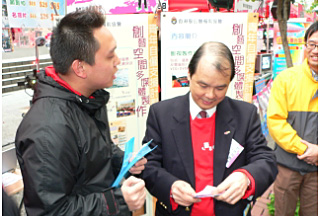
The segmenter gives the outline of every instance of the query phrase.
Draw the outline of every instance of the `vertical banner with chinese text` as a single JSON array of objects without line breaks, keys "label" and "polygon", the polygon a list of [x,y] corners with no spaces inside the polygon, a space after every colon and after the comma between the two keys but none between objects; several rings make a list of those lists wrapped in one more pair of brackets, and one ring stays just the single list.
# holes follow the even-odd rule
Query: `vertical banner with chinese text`
[{"label": "vertical banner with chinese text", "polygon": [[110,92],[111,97],[107,105],[110,128],[112,139],[120,148],[124,149],[124,145],[131,137],[135,137],[135,147],[140,147],[145,132],[146,124],[146,120],[150,104],[154,103],[158,101],[158,66],[157,35],[156,20],[153,14],[133,14],[129,15],[106,15],[106,25],[113,35],[117,43],[117,47],[116,52],[121,61],[116,74],[116,78],[112,87],[106,90]]},{"label": "vertical banner with chinese text", "polygon": [[[227,94],[229,97],[250,102],[252,97],[252,91],[254,72],[252,69],[252,64],[254,66],[256,47],[256,34],[258,26],[258,14],[250,13],[183,13],[167,12],[161,14],[161,90],[161,100],[170,98],[187,93],[189,91],[188,72],[188,65],[191,58],[194,53],[204,42],[211,41],[217,41],[226,44],[232,52],[235,62],[236,72],[235,76],[229,87]],[[251,36],[255,33],[255,39]]]},{"label": "vertical banner with chinese text", "polygon": [[[257,50],[257,32],[258,14],[256,13],[248,13],[248,18],[247,37],[246,58],[244,83],[243,92],[243,100],[251,103],[252,101],[252,97],[254,81],[255,63],[256,56]],[[238,74],[235,75],[236,82],[240,80],[243,81],[243,79],[239,79]]]}]

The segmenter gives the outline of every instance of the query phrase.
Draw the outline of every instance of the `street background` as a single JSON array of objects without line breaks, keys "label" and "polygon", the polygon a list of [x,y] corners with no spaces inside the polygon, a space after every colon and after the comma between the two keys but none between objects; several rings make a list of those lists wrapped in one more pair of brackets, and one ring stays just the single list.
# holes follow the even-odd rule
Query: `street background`
[{"label": "street background", "polygon": [[[30,104],[29,102],[32,98],[33,91],[30,88],[25,90],[15,91],[2,94],[2,146],[6,145],[10,143],[14,142],[15,133],[18,126],[22,119],[22,114],[28,110]],[[2,64],[8,62],[15,62],[27,60],[35,60],[35,48],[22,48],[16,47],[14,52],[10,52],[2,53]],[[49,49],[44,46],[42,47],[38,47],[40,55],[40,59],[45,56],[49,55]]]}]

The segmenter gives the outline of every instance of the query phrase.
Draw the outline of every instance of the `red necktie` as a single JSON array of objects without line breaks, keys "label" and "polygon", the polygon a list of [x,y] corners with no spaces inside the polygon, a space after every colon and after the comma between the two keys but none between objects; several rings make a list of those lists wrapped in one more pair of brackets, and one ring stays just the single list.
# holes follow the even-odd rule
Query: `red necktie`
[{"label": "red necktie", "polygon": [[200,111],[199,114],[201,117],[202,118],[207,118],[207,112],[205,111]]}]

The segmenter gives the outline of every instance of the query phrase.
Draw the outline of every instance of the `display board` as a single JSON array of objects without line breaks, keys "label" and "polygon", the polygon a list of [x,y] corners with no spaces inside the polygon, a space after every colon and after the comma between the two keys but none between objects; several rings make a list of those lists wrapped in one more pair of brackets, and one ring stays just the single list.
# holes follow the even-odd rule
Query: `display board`
[{"label": "display board", "polygon": [[55,14],[61,15],[65,15],[65,0],[55,0],[51,1],[47,0],[7,0],[7,6],[9,23],[11,28],[53,28],[53,22]]},{"label": "display board", "polygon": [[[115,144],[124,150],[124,145],[131,137],[135,137],[135,151],[141,148],[142,140],[144,136],[146,128],[146,121],[150,105],[158,101],[158,44],[156,20],[153,14],[133,14],[129,15],[107,15],[107,20],[106,25],[111,31],[117,42],[117,47],[116,52],[121,61],[116,76],[113,87],[106,89],[111,95],[110,99],[107,105],[111,136]],[[152,215],[152,197],[148,194],[145,208],[133,213],[133,215]]]},{"label": "display board", "polygon": [[112,138],[115,144],[119,145],[120,148],[124,149],[124,145],[131,137],[135,137],[135,145],[137,149],[140,146],[145,133],[146,124],[146,120],[150,104],[154,103],[158,101],[158,62],[157,35],[156,20],[153,14],[135,14],[133,15],[107,15],[106,26],[109,28],[117,42],[117,47],[116,52],[121,61],[116,74],[116,78],[112,87],[106,90],[110,92],[111,97],[107,105],[110,128]]},{"label": "display board", "polygon": [[266,86],[265,84],[266,80],[261,80],[258,82],[264,82],[262,86],[264,87],[258,90],[260,91],[257,90],[257,94],[253,95],[253,100],[252,102],[257,108],[258,113],[260,117],[261,123],[261,129],[264,136],[267,137],[269,133],[268,127],[267,124],[267,111],[269,99],[270,97],[271,89],[273,81],[274,80],[270,79],[267,84]]},{"label": "display board", "polygon": [[[228,89],[227,95],[233,98],[246,101],[251,102],[252,98],[257,41],[258,13],[182,13],[168,12],[161,14],[161,100],[170,98],[187,93],[189,90],[189,82],[187,78],[189,61],[194,53],[204,42],[211,41],[217,41],[222,42],[228,46],[233,54],[235,65],[236,74]],[[176,85],[175,80],[179,80],[181,85]]]},{"label": "display board", "polygon": [[[304,40],[305,31],[309,25],[309,23],[292,23],[288,22],[287,25],[287,38],[290,50],[293,65],[301,64],[303,62],[304,56],[305,45]],[[273,79],[282,71],[287,68],[286,59],[282,43],[279,27],[278,22],[274,23],[274,54]]]}]

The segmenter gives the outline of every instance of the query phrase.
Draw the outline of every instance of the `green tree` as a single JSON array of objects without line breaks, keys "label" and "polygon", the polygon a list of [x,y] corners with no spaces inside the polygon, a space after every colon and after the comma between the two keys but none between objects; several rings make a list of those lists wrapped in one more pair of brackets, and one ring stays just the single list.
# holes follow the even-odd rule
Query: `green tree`
[{"label": "green tree", "polygon": [[296,3],[299,3],[303,5],[305,10],[307,13],[311,13],[315,11],[317,14],[318,12],[314,10],[317,8],[318,4],[318,0],[313,0],[313,2],[311,2],[307,0],[297,0]]},{"label": "green tree", "polygon": [[[279,24],[279,28],[281,37],[282,43],[286,58],[287,68],[291,67],[293,66],[292,59],[290,53],[289,45],[287,39],[287,22],[290,16],[290,7],[291,1],[294,2],[294,0],[278,0],[277,9],[277,19]],[[301,0],[306,9],[306,12],[313,12],[314,9],[317,8],[318,4],[318,0],[314,0],[311,4],[309,9],[306,0]]]}]

